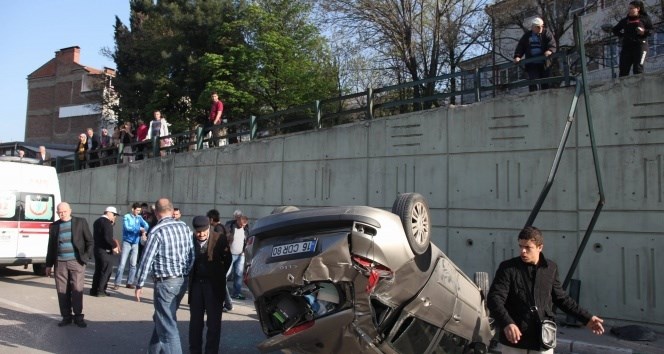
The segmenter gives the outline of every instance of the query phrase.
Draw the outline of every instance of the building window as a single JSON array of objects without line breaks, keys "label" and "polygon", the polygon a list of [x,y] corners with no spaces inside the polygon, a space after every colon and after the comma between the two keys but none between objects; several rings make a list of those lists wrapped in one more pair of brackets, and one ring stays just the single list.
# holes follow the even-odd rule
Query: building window
[{"label": "building window", "polygon": [[648,40],[649,43],[648,56],[655,56],[659,55],[664,54],[664,31],[659,31],[650,36]]},{"label": "building window", "polygon": [[606,67],[618,67],[619,48],[616,42],[610,44],[606,44],[602,47],[604,47],[603,65]]}]

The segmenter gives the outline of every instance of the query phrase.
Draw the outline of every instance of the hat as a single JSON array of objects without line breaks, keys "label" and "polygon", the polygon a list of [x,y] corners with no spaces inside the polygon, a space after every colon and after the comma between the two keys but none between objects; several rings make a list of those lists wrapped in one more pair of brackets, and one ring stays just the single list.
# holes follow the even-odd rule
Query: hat
[{"label": "hat", "polygon": [[116,215],[119,215],[119,213],[118,213],[116,208],[112,206],[110,206],[106,208],[104,212],[107,213],[105,212],[110,212]]},{"label": "hat", "polygon": [[543,26],[544,22],[543,21],[540,17],[536,17],[531,21],[532,26]]},{"label": "hat", "polygon": [[195,231],[203,231],[208,228],[210,224],[209,220],[210,219],[205,216],[197,216],[193,218],[192,225],[194,227]]}]

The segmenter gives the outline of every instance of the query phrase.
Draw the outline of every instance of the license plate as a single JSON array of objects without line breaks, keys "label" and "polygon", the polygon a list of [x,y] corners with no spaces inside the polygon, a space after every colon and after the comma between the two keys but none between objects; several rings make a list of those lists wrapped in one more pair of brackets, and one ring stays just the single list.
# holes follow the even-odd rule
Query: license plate
[{"label": "license plate", "polygon": [[304,241],[291,243],[280,245],[276,245],[272,247],[271,257],[277,257],[308,253],[314,253],[316,248],[317,240],[308,240]]}]

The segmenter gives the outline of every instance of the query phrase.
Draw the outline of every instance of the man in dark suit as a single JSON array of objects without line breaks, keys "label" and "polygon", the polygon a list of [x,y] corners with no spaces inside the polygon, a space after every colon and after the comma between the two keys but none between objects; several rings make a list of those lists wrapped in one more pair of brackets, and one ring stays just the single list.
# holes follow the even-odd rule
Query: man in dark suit
[{"label": "man in dark suit", "polygon": [[41,145],[43,146],[39,146],[39,153],[37,157],[39,160],[39,164],[41,165],[45,165],[50,166],[51,164],[51,157],[49,153],[46,150],[45,146]]},{"label": "man in dark suit", "polygon": [[100,297],[111,296],[106,290],[113,268],[113,255],[119,254],[119,243],[113,238],[113,227],[118,213],[115,207],[110,206],[105,209],[104,214],[93,223],[94,252],[95,264],[95,270],[90,291],[90,296]]},{"label": "man in dark suit", "polygon": [[[226,236],[225,228],[221,225],[221,234],[210,229],[210,220],[205,216],[196,216],[193,220],[194,234],[195,262],[189,277],[189,298],[190,310],[189,347],[190,353],[203,353],[210,354],[219,352],[222,312],[226,289],[226,274],[232,259]],[[203,339],[204,317],[207,312],[207,326],[206,343],[203,348]]]},{"label": "man in dark suit", "polygon": [[91,128],[87,128],[87,150],[89,154],[89,160],[91,161],[89,164],[90,167],[98,167],[100,164],[98,160],[99,159],[99,155],[97,151],[100,147],[100,141],[98,137],[94,135],[94,130]]},{"label": "man in dark suit", "polygon": [[57,207],[57,213],[60,219],[49,226],[49,237],[46,261],[46,276],[54,275],[60,310],[63,319],[57,326],[66,326],[73,322],[80,327],[87,327],[82,311],[83,305],[83,292],[86,262],[92,253],[93,241],[87,221],[82,218],[71,216],[71,208],[68,203],[62,202]]}]

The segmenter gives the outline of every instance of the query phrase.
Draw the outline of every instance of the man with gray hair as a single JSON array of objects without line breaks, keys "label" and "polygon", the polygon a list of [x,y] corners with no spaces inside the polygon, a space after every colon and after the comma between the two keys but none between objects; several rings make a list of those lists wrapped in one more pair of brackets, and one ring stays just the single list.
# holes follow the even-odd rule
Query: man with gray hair
[{"label": "man with gray hair", "polygon": [[232,256],[232,260],[231,267],[227,273],[227,277],[233,274],[233,289],[231,293],[231,298],[240,300],[244,300],[245,296],[241,292],[245,261],[244,250],[246,246],[246,239],[249,234],[248,218],[244,216],[241,210],[235,210],[233,214],[234,219],[227,222],[226,226],[229,234],[228,238],[228,242]]},{"label": "man with gray hair", "polygon": [[194,245],[192,239],[192,231],[184,222],[175,220],[172,216],[174,207],[168,198],[161,198],[156,202],[155,209],[156,216],[159,220],[155,226],[151,228],[138,271],[135,294],[136,300],[140,302],[142,290],[147,277],[151,272],[154,283],[154,298],[153,302],[155,310],[153,318],[155,323],[148,350],[149,353],[159,353],[163,351],[167,353],[182,353],[181,343],[177,323],[176,312],[187,289],[188,277],[195,259]]},{"label": "man with gray hair", "polygon": [[86,263],[91,257],[93,246],[93,239],[86,219],[72,216],[70,204],[61,201],[56,210],[60,219],[50,225],[46,261],[46,275],[49,277],[54,274],[56,288],[62,321],[57,324],[61,327],[73,323],[82,328],[87,326],[84,320],[83,307],[83,293]]},{"label": "man with gray hair", "polygon": [[[546,78],[550,76],[550,61],[546,59],[555,52],[556,46],[556,42],[552,34],[544,28],[544,21],[539,17],[535,17],[531,22],[531,30],[526,32],[519,41],[515,50],[514,57],[515,63],[519,63],[524,55],[526,59],[541,57],[541,60],[533,61],[525,64],[525,69],[528,74],[530,80]],[[531,92],[539,89],[537,84],[528,86]],[[541,89],[545,89],[549,88],[549,84],[541,84]]]}]

